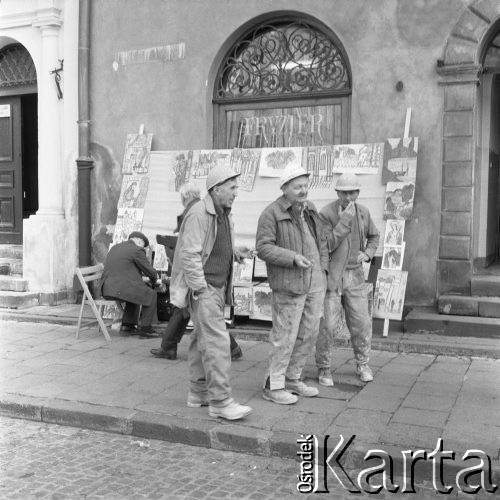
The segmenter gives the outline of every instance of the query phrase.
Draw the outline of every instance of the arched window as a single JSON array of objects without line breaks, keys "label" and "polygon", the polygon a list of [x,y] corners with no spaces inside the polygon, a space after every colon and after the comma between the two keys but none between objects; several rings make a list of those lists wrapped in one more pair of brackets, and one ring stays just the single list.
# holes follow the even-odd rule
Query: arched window
[{"label": "arched window", "polygon": [[341,44],[333,34],[302,21],[281,19],[254,27],[238,40],[225,56],[218,72],[214,92],[216,148],[285,147],[348,143],[348,126],[351,89],[351,78],[349,64]]},{"label": "arched window", "polygon": [[4,88],[18,86],[26,86],[36,84],[37,80],[35,67],[32,59],[28,51],[20,44],[11,44],[0,50],[0,88]]}]

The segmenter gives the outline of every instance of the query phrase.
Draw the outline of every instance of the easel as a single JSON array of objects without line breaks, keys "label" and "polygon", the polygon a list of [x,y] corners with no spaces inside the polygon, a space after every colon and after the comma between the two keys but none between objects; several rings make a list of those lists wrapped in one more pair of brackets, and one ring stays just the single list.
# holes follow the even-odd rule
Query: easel
[{"label": "easel", "polygon": [[[403,138],[408,138],[409,136],[409,132],[411,116],[411,108],[407,108],[405,122],[404,134]],[[383,333],[383,337],[387,337],[388,336],[389,328],[389,318],[384,318]]]}]

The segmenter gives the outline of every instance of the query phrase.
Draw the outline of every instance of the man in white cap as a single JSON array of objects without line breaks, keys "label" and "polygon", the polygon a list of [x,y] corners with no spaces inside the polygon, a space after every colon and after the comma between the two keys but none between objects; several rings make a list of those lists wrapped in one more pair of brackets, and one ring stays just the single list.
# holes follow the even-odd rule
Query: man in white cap
[{"label": "man in white cap", "polygon": [[322,238],[322,230],[319,216],[314,205],[307,200],[309,173],[299,167],[286,167],[280,180],[280,185],[283,195],[268,206],[262,213],[259,219],[256,240],[257,255],[266,262],[269,284],[272,290],[272,318],[273,324],[270,334],[271,348],[269,366],[264,382],[263,398],[278,404],[293,404],[298,400],[297,396],[313,397],[318,395],[318,388],[307,386],[300,378],[308,356],[313,350],[317,336],[322,309],[326,285],[325,273],[328,262],[326,240]]},{"label": "man in white cap", "polygon": [[220,417],[230,420],[238,420],[250,414],[252,410],[249,406],[240,405],[232,398],[229,377],[229,371],[231,363],[230,340],[224,319],[224,306],[232,303],[232,279],[233,259],[240,260],[245,257],[249,257],[247,249],[235,249],[232,223],[230,210],[237,193],[237,178],[239,174],[227,167],[220,166],[212,169],[208,174],[206,184],[208,194],[191,208],[181,224],[174,259],[170,287],[170,300],[178,308],[189,307],[194,328],[191,337],[188,355],[190,386],[187,401],[189,407],[209,406],[209,416]]},{"label": "man in white cap", "polygon": [[334,332],[342,318],[342,308],[344,309],[346,321],[350,333],[358,375],[363,382],[373,381],[373,373],[368,365],[372,332],[371,319],[368,312],[368,300],[362,263],[371,261],[379,245],[379,232],[372,220],[368,208],[356,202],[360,191],[360,184],[356,174],[344,173],[339,178],[335,187],[338,199],[326,205],[320,212],[327,240],[329,254],[328,283],[324,306],[324,317],[321,322],[316,348],[316,364],[318,368],[319,384],[326,386],[334,386],[330,369]]}]

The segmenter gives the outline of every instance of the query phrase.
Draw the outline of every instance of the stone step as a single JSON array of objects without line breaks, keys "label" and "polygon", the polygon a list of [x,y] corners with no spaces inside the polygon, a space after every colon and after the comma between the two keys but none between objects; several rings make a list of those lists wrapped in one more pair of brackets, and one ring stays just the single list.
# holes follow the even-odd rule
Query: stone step
[{"label": "stone step", "polygon": [[23,270],[23,263],[22,259],[18,259],[10,258],[0,257],[0,275],[4,276],[7,275],[17,275],[22,276]]},{"label": "stone step", "polygon": [[39,305],[39,293],[33,292],[0,291],[0,307],[7,308],[19,309]]},{"label": "stone step", "polygon": [[438,298],[438,313],[445,315],[451,315],[474,316],[489,317],[500,318],[500,297],[476,296],[443,295]]},{"label": "stone step", "polygon": [[24,246],[20,245],[0,244],[0,258],[22,259],[23,255],[23,247]]},{"label": "stone step", "polygon": [[476,275],[471,278],[471,295],[476,296],[493,296],[500,297],[500,276],[491,274],[492,275]]},{"label": "stone step", "polygon": [[500,339],[500,318],[494,317],[486,317],[459,315],[439,314],[435,308],[415,308],[404,318],[404,331],[407,333],[420,333],[427,332],[433,334],[462,337],[495,338]]},{"label": "stone step", "polygon": [[28,291],[28,281],[18,276],[0,276],[0,291],[9,291],[24,292]]}]

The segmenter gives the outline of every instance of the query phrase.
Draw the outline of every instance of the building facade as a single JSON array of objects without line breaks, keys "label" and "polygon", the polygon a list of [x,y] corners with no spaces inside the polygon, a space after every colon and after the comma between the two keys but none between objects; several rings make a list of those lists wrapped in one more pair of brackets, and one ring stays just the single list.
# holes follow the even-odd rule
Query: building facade
[{"label": "building facade", "polygon": [[[471,296],[473,277],[484,272],[495,274],[499,256],[499,169],[500,43],[496,42],[500,27],[500,0],[377,0],[281,0],[263,1],[191,0],[93,0],[90,4],[90,55],[89,78],[91,155],[93,159],[91,217],[93,259],[102,261],[112,238],[122,177],[121,169],[126,137],[144,124],[146,132],[154,133],[152,150],[208,149],[273,144],[263,122],[272,128],[272,120],[254,119],[278,115],[299,116],[298,109],[322,109],[329,113],[325,143],[375,143],[403,135],[407,107],[412,109],[410,136],[419,138],[418,165],[413,216],[407,225],[405,267],[409,272],[406,300],[407,306],[432,306],[448,295]],[[74,10],[68,13],[68,2],[46,2],[57,19],[48,29],[62,45],[50,49],[50,63],[42,57],[44,27],[37,21],[15,27],[13,12],[0,23],[0,40],[4,46],[14,40],[26,46],[37,67],[39,129],[39,211],[24,221],[25,274],[30,278],[30,288],[56,291],[68,285],[77,259],[76,174],[73,158],[76,154],[75,106],[77,89],[75,51],[75,28],[69,36],[67,28],[78,24]],[[278,38],[297,29],[296,48],[311,54],[311,40],[330,50],[322,62],[326,77],[313,82],[295,72],[303,62],[279,53]],[[64,261],[60,279],[34,270],[31,263],[64,255],[72,256]],[[64,102],[59,101],[46,70],[56,68],[64,52]],[[259,75],[251,90],[234,67],[242,64],[244,56]],[[59,132],[41,130],[41,120],[57,111]],[[252,116],[254,131],[248,131],[246,145],[235,123]],[[55,236],[46,247],[35,248],[32,243],[44,229]],[[46,161],[47,150],[42,144],[43,134],[50,134],[51,154],[58,150],[57,161]],[[249,54],[249,49],[256,40],[268,51],[266,57]],[[266,73],[270,53],[274,69]],[[50,169],[50,184],[41,169]],[[54,144],[56,134],[65,146]],[[283,79],[273,77],[279,68]],[[2,9],[9,5],[9,0],[2,0]],[[294,46],[289,35],[287,49]],[[48,80],[42,88],[41,75]],[[67,235],[61,243],[58,234]]]}]

